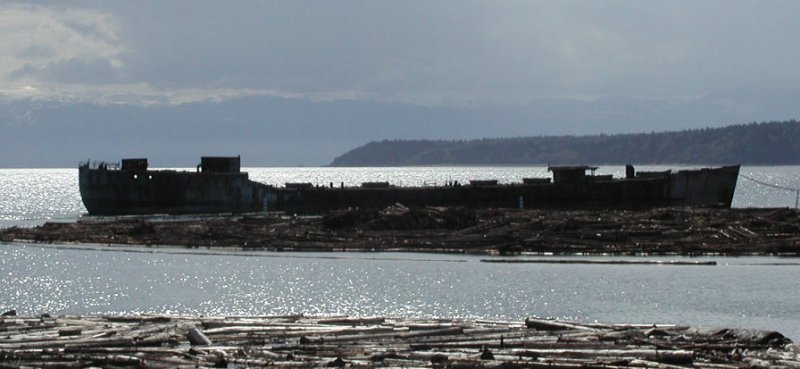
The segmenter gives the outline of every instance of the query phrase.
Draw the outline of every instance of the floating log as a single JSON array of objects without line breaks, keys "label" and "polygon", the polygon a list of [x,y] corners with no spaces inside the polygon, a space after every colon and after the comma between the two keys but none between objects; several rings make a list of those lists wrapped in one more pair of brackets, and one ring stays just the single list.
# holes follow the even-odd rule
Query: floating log
[{"label": "floating log", "polygon": [[207,346],[212,344],[212,341],[201,331],[195,327],[191,327],[188,332],[187,337],[189,341],[192,345],[202,345]]},{"label": "floating log", "polygon": [[354,326],[359,325],[371,325],[382,324],[386,318],[376,317],[374,318],[340,318],[324,319],[319,321],[320,324],[341,325],[350,325]]},{"label": "floating log", "polygon": [[61,336],[77,336],[81,334],[82,330],[80,327],[69,327],[71,328],[66,328],[58,330],[58,335]]},{"label": "floating log", "polygon": [[651,360],[659,362],[680,363],[691,363],[695,352],[688,350],[669,350],[647,349],[540,349],[536,350],[526,349],[521,350],[512,350],[510,354],[518,356],[538,358],[552,356],[578,358],[587,358],[610,357],[632,359],[640,359]]},{"label": "floating log", "polygon": [[[42,367],[49,368],[114,367],[118,368],[211,367],[271,367],[275,368],[336,367],[499,368],[588,368],[625,369],[646,367],[662,369],[693,368],[790,367],[800,368],[800,347],[777,332],[740,329],[706,328],[644,324],[615,325],[558,321],[534,318],[521,322],[504,322],[439,319],[278,317],[235,317],[205,318],[158,316],[157,320],[147,316],[132,318],[112,317],[57,317],[51,318],[0,316],[0,327],[26,326],[29,331],[0,337],[0,368]],[[58,335],[61,330],[81,330],[79,335]],[[215,324],[217,328],[198,329]]]},{"label": "floating log", "polygon": [[480,262],[491,263],[524,263],[547,264],[595,264],[618,265],[654,265],[707,266],[713,266],[717,265],[717,261],[692,261],[670,260],[604,260],[582,259],[481,259]]},{"label": "floating log", "polygon": [[[53,247],[66,243],[138,246],[152,249],[162,246],[224,249],[234,251],[406,251],[476,253],[514,255],[519,253],[649,255],[800,255],[800,212],[796,209],[745,209],[667,208],[637,211],[607,210],[548,210],[437,208],[390,207],[383,211],[356,209],[333,212],[321,217],[300,217],[288,219],[272,214],[255,217],[178,218],[167,222],[147,217],[80,221],[73,223],[50,223],[37,227],[0,229],[0,241],[37,242]],[[699,262],[690,265],[706,265]]]},{"label": "floating log", "polygon": [[547,319],[529,318],[525,320],[526,327],[534,329],[548,331],[563,331],[586,330],[598,330],[588,326],[552,320]]}]

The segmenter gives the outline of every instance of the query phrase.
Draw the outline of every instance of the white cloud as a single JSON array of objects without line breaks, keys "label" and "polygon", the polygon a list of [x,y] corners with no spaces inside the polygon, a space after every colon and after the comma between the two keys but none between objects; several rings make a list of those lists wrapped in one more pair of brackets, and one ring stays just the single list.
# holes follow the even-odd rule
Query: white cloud
[{"label": "white cloud", "polygon": [[[216,102],[243,97],[254,96],[261,96],[290,99],[303,98],[315,100],[323,100],[330,99],[329,94],[310,95],[282,92],[277,90],[230,88],[158,88],[146,83],[89,85],[40,83],[36,85],[23,85],[0,89],[0,97],[11,99],[57,100],[67,102],[90,102],[100,104],[132,104],[145,106],[152,105],[176,105],[195,102]],[[341,96],[337,96],[336,100],[340,100]]]},{"label": "white cloud", "polygon": [[5,50],[0,56],[0,85],[4,89],[11,89],[51,82],[61,82],[81,84],[99,83],[119,78],[116,73],[124,66],[120,56],[126,51],[120,40],[112,16],[90,9],[74,9],[57,6],[25,5],[13,4],[0,5],[0,49]]},{"label": "white cloud", "polygon": [[523,104],[540,97],[635,96],[653,98],[692,96],[742,86],[766,88],[800,84],[800,69],[793,66],[800,54],[800,45],[793,38],[800,26],[792,17],[800,7],[797,2],[706,1],[642,2],[636,1],[436,2],[311,1],[199,2],[187,0],[131,2],[124,1],[77,0],[69,3],[45,2],[40,5],[0,4],[0,91],[7,96],[52,96],[122,102],[171,103],[220,99],[257,94],[320,100],[357,99],[410,102],[428,105]]}]

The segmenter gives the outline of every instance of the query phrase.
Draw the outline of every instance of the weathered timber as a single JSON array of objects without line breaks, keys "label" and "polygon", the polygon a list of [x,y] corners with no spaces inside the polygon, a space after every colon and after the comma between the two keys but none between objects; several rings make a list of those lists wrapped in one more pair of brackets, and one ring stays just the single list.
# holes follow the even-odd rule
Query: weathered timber
[{"label": "weathered timber", "polygon": [[[28,333],[0,337],[0,368],[114,367],[119,368],[229,367],[246,368],[354,367],[479,368],[635,368],[646,367],[666,369],[691,368],[800,367],[800,348],[778,333],[742,329],[698,328],[664,325],[613,325],[555,321],[531,318],[522,323],[438,319],[434,320],[385,318],[243,317],[198,318],[188,317],[56,317],[46,318],[0,316],[0,326],[16,325],[20,319],[34,330]],[[195,346],[197,338],[191,338],[191,333],[214,324],[218,327],[204,329],[204,346]],[[59,330],[80,330],[81,334],[58,336]],[[105,333],[112,333],[105,339],[94,338]],[[99,332],[88,338],[84,332]],[[289,330],[303,335],[286,335]],[[34,337],[50,337],[39,341]]]},{"label": "weathered timber", "polygon": [[674,265],[685,266],[689,265],[702,266],[713,266],[718,264],[714,261],[688,261],[666,260],[600,260],[578,259],[482,259],[479,261],[489,263],[525,263],[548,264],[600,264],[623,265]]},{"label": "weathered timber", "polygon": [[212,344],[212,341],[200,330],[195,327],[191,327],[188,332],[187,337],[189,341],[192,345],[198,345],[207,346]]},{"label": "weathered timber", "polygon": [[511,255],[523,253],[561,254],[672,255],[769,255],[800,256],[800,211],[793,209],[747,209],[665,208],[638,211],[610,210],[545,210],[434,208],[402,208],[397,205],[381,211],[353,209],[334,212],[320,217],[289,217],[273,214],[258,216],[222,216],[202,218],[179,218],[167,220],[153,218],[83,219],[75,223],[48,223],[37,227],[0,229],[0,241],[66,244],[121,245],[142,246],[150,248],[162,246],[221,249],[235,251],[395,251],[473,253]]}]

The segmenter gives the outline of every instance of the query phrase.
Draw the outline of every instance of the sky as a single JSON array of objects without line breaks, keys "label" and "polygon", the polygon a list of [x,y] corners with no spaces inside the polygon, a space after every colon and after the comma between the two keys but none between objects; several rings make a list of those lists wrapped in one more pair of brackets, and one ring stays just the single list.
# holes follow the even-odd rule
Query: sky
[{"label": "sky", "polygon": [[800,83],[799,1],[468,1],[188,1],[75,1],[4,1],[0,5],[0,96],[10,97],[150,105],[224,100],[245,96],[267,96],[320,101],[361,100],[410,103],[426,106],[514,106],[545,98],[595,99],[605,97],[633,97],[643,99],[684,99],[740,89],[767,91],[796,88]]}]

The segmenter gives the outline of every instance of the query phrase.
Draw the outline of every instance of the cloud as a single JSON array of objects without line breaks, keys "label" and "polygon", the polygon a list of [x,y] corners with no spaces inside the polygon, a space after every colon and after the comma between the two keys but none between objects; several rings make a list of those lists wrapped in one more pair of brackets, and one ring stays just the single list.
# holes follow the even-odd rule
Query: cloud
[{"label": "cloud", "polygon": [[116,82],[123,64],[120,56],[126,51],[117,34],[117,30],[112,16],[92,9],[82,9],[58,6],[26,5],[11,3],[0,5],[0,47],[5,51],[0,56],[0,71],[5,71],[0,82],[5,88],[42,83],[63,83],[86,84]]},{"label": "cloud", "polygon": [[94,96],[107,96],[113,87],[121,89],[112,94],[118,97],[144,93],[143,101],[158,96],[176,101],[187,101],[201,96],[230,96],[260,92],[322,100],[357,99],[412,102],[429,105],[519,105],[541,97],[575,97],[632,96],[652,98],[695,96],[743,87],[768,88],[800,84],[800,70],[793,65],[800,55],[800,45],[793,38],[800,30],[792,15],[800,12],[800,3],[791,1],[756,2],[731,0],[651,2],[629,1],[598,2],[565,0],[527,2],[441,1],[374,2],[357,0],[330,2],[305,1],[203,2],[184,0],[146,2],[81,0],[73,2],[41,2],[37,5],[13,4],[0,5],[0,61],[0,90],[26,92],[28,87],[65,94],[85,94],[94,88]]},{"label": "cloud", "polygon": [[12,81],[22,80],[21,79],[52,82],[66,84],[106,84],[119,82],[119,74],[118,68],[115,68],[108,59],[94,58],[96,59],[83,59],[73,58],[67,60],[51,62],[40,66],[36,66],[26,63],[23,67],[13,71],[7,75],[8,79]]}]

